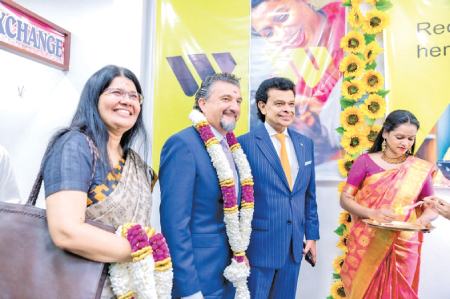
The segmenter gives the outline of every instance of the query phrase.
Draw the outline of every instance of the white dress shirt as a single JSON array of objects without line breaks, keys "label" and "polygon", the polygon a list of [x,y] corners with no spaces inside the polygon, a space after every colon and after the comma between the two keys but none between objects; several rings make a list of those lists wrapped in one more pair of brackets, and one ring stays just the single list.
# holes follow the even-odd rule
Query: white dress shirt
[{"label": "white dress shirt", "polygon": [[[289,135],[287,128],[281,133],[286,135],[285,141],[287,154],[289,162],[291,172],[292,186],[294,186],[299,170],[299,166],[297,157],[293,143],[291,138]],[[281,142],[274,136],[279,133],[266,122],[263,123],[268,133],[278,155],[280,158]]]}]

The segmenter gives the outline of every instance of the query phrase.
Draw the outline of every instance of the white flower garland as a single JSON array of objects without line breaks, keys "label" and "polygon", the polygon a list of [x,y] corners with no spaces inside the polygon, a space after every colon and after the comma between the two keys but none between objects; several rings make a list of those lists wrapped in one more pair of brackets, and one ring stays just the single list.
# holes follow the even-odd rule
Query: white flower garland
[{"label": "white flower garland", "polygon": [[[120,299],[130,299],[133,297],[141,299],[170,299],[171,295],[173,276],[173,268],[171,267],[164,271],[155,271],[155,262],[151,253],[141,260],[129,263],[111,263],[109,270],[111,283],[114,294]],[[115,234],[122,236],[122,232],[123,226],[119,226]],[[154,235],[154,229],[152,233]]]},{"label": "white flower garland", "polygon": [[[225,211],[224,218],[227,234],[232,251],[240,256],[244,256],[249,244],[251,232],[251,225],[254,210],[253,203],[243,203],[240,213],[236,206],[236,211],[229,212]],[[224,275],[236,288],[236,293],[235,298],[242,299],[250,299],[250,294],[247,284],[247,278],[250,274],[250,270],[244,262],[239,262],[233,257],[231,263],[224,271]],[[212,163],[215,169],[220,182],[234,180],[233,172],[226,156],[221,146],[215,138],[210,138],[205,144]],[[242,184],[253,185],[250,165],[245,154],[238,144],[238,148],[233,150],[232,156],[239,173]],[[206,119],[202,113],[195,109],[189,114],[189,118],[198,131],[200,126],[209,126]]]}]

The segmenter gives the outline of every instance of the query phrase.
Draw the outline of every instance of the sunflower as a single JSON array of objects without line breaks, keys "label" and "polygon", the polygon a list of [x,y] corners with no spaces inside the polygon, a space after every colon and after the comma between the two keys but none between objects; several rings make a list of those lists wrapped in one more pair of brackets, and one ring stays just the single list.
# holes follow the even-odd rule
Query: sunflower
[{"label": "sunflower", "polygon": [[350,12],[349,12],[347,16],[347,21],[351,24],[349,25],[353,28],[359,27],[362,24],[365,19],[360,10],[358,5],[353,5],[353,1],[352,3],[352,8]]},{"label": "sunflower", "polygon": [[345,252],[345,254],[336,258],[333,263],[333,267],[336,272],[336,273],[340,274],[342,266],[344,262],[345,258],[347,254]]},{"label": "sunflower", "polygon": [[374,126],[367,126],[363,129],[362,134],[362,138],[365,139],[367,148],[371,148],[378,134],[381,130],[382,127],[378,125],[375,124]]},{"label": "sunflower", "polygon": [[375,9],[371,11],[370,11],[366,14],[366,18],[363,21],[363,25],[362,30],[367,34],[375,34],[379,33],[389,25],[390,21],[389,15],[386,13]]},{"label": "sunflower", "polygon": [[384,83],[384,78],[381,74],[380,72],[376,72],[375,70],[367,70],[362,77],[361,80],[364,85],[365,91],[369,93],[376,92],[382,88]]},{"label": "sunflower", "polygon": [[342,299],[346,298],[346,295],[344,289],[343,282],[339,280],[339,281],[334,282],[332,286],[331,285],[331,290],[330,290],[332,298],[335,299]]},{"label": "sunflower", "polygon": [[377,94],[370,94],[368,98],[365,101],[363,105],[362,103],[359,107],[363,115],[371,119],[374,119],[383,118],[386,112],[386,102],[384,98]]},{"label": "sunflower", "polygon": [[359,131],[352,129],[353,130],[346,131],[343,136],[340,144],[349,155],[354,155],[361,152],[365,147],[366,143],[364,139],[363,140],[361,134]]},{"label": "sunflower", "polygon": [[365,46],[365,41],[363,33],[351,31],[348,34],[341,39],[340,47],[345,51],[350,52],[357,53],[361,53],[363,50]]},{"label": "sunflower", "polygon": [[349,55],[347,55],[344,59],[343,58],[340,64],[339,69],[341,72],[345,73],[346,76],[354,76],[357,78],[361,76],[364,71],[364,69],[366,65],[365,61],[356,55],[352,54]]},{"label": "sunflower", "polygon": [[338,189],[339,199],[342,191],[345,186],[346,184],[345,180],[344,182],[340,182],[338,186],[338,187],[337,191]]},{"label": "sunflower", "polygon": [[[348,155],[345,155],[344,159],[339,159],[338,162],[338,168],[340,173],[343,177],[347,177],[349,173],[351,167],[354,162],[354,159],[350,158],[352,157]],[[343,191],[338,189],[339,193]]]},{"label": "sunflower", "polygon": [[348,81],[344,81],[341,86],[342,93],[340,94],[346,98],[356,101],[365,93],[364,87],[361,81],[359,80],[351,80],[350,82]]},{"label": "sunflower", "polygon": [[348,230],[349,226],[350,228],[351,222],[351,218],[350,213],[344,210],[344,212],[340,213],[339,224],[344,224]]},{"label": "sunflower", "polygon": [[380,48],[378,43],[377,41],[373,41],[367,45],[363,52],[363,54],[367,64],[370,64],[378,57],[376,56],[384,51],[384,49]]},{"label": "sunflower", "polygon": [[347,131],[353,128],[360,130],[364,125],[364,116],[358,108],[353,106],[354,107],[348,107],[343,111],[341,112],[340,119],[342,127]]},{"label": "sunflower", "polygon": [[343,252],[347,253],[348,251],[347,244],[347,240],[349,236],[349,232],[347,230],[343,230],[343,236],[341,236],[339,242],[336,246],[336,247],[340,248]]}]

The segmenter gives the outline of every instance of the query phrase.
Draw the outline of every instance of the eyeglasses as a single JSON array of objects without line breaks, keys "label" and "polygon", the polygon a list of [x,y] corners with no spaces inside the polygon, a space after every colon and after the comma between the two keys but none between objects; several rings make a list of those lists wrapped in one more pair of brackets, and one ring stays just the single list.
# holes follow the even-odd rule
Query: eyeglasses
[{"label": "eyeglasses", "polygon": [[133,100],[134,101],[139,101],[140,104],[142,104],[144,96],[142,95],[137,92],[133,91],[127,92],[124,90],[120,88],[109,88],[105,89],[103,93],[109,92],[107,93],[118,98],[120,97],[125,98],[126,95],[128,95],[129,99]]}]

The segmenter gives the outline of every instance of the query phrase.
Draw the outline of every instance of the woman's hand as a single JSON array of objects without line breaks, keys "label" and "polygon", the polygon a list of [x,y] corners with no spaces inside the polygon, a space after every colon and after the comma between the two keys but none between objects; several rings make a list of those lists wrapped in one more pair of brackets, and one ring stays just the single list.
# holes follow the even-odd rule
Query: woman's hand
[{"label": "woman's hand", "polygon": [[450,204],[444,200],[441,199],[436,196],[432,195],[432,196],[427,197],[423,200],[426,202],[426,207],[427,207],[437,213],[446,218],[450,220]]},{"label": "woman's hand", "polygon": [[377,210],[371,210],[370,215],[369,213],[370,219],[377,221],[379,223],[389,223],[395,220],[397,215],[392,211],[388,209],[379,209]]}]

